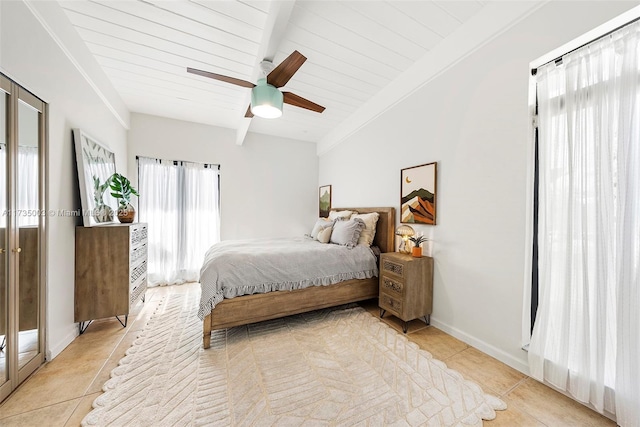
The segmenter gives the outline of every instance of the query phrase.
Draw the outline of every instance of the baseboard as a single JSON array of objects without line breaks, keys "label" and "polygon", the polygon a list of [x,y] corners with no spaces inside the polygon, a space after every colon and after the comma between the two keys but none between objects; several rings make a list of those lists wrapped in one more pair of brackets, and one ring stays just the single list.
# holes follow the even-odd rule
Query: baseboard
[{"label": "baseboard", "polygon": [[435,327],[464,342],[469,345],[476,348],[524,374],[529,376],[529,367],[526,362],[515,357],[494,346],[476,338],[456,328],[442,322],[432,316],[430,319],[430,324]]},{"label": "baseboard", "polygon": [[51,361],[58,355],[70,344],[72,343],[79,334],[77,324],[73,324],[68,327],[68,331],[64,338],[58,342],[53,345],[49,344],[46,349],[45,356],[47,361]]}]

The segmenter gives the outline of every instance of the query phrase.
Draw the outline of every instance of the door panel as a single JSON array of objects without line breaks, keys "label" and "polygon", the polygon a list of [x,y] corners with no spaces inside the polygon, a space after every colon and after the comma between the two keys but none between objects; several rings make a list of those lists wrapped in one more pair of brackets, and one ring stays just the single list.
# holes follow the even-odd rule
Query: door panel
[{"label": "door panel", "polygon": [[9,381],[9,360],[8,356],[9,350],[7,337],[8,333],[8,322],[9,318],[8,309],[8,294],[7,271],[6,265],[7,261],[6,249],[7,247],[7,235],[6,231],[8,224],[7,220],[8,216],[4,214],[7,210],[7,183],[6,179],[7,171],[7,146],[8,124],[8,113],[7,104],[9,99],[7,93],[0,89],[0,214],[3,214],[0,218],[0,387]]},{"label": "door panel", "polygon": [[19,320],[18,348],[19,352],[19,369],[40,353],[39,342],[39,281],[38,260],[39,256],[38,239],[38,227],[40,211],[39,206],[39,112],[20,100],[18,110],[18,152],[16,174],[17,208],[15,212],[18,229],[19,243],[18,248],[12,248],[18,258]]}]

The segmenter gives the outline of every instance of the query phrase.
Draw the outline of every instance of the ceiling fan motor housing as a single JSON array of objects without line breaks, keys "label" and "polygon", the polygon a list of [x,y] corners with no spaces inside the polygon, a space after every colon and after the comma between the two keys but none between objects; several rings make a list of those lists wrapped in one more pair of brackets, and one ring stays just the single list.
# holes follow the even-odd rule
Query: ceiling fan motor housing
[{"label": "ceiling fan motor housing", "polygon": [[274,64],[270,61],[266,60],[264,60],[260,62],[260,68],[263,76],[265,77],[275,68]]}]

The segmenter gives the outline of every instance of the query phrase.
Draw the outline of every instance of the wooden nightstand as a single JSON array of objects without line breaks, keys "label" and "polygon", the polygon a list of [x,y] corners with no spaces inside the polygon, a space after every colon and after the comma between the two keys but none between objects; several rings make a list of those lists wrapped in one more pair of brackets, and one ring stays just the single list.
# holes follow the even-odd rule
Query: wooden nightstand
[{"label": "wooden nightstand", "polygon": [[386,311],[404,321],[403,332],[406,333],[409,321],[423,316],[429,325],[429,317],[432,312],[433,280],[433,257],[416,257],[400,253],[382,253],[380,263],[379,296],[380,317],[382,318]]}]

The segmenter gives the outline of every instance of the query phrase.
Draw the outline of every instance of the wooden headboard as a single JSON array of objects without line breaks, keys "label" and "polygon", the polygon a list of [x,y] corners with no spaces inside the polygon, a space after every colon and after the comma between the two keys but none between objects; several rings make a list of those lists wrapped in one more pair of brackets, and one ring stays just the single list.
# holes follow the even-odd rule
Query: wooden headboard
[{"label": "wooden headboard", "polygon": [[332,208],[332,210],[352,210],[362,214],[376,212],[380,214],[377,224],[373,245],[378,246],[382,252],[395,252],[395,208],[391,207],[381,207],[377,208],[365,207],[355,207],[353,208]]}]

